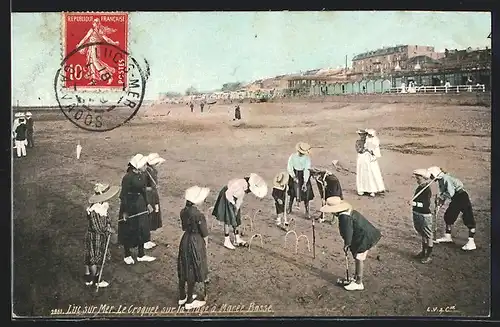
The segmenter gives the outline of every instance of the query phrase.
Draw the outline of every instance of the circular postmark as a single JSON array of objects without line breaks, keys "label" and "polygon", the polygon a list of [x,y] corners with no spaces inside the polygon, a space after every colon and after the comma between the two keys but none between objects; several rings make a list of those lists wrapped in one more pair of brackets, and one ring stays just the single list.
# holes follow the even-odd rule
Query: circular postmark
[{"label": "circular postmark", "polygon": [[56,99],[59,107],[67,119],[77,126],[88,131],[102,132],[109,131],[121,126],[133,118],[141,107],[144,98],[147,77],[137,61],[124,50],[113,44],[102,42],[84,44],[70,52],[64,59],[55,75],[54,86]]}]

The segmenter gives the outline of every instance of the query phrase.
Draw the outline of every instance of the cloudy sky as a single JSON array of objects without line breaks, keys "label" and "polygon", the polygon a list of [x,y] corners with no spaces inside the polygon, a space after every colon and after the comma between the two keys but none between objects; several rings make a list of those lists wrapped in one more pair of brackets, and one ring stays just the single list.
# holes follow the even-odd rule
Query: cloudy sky
[{"label": "cloudy sky", "polygon": [[[413,44],[434,46],[438,50],[473,47],[490,47],[491,18],[489,13],[457,12],[254,12],[202,13],[194,12],[180,13],[143,12],[130,14],[129,38],[130,52],[136,59],[146,58],[152,70],[147,84],[146,99],[156,99],[159,92],[174,91],[183,92],[192,85],[199,90],[211,90],[219,88],[225,83],[235,81],[252,81],[261,78],[319,68],[344,66],[346,54],[349,62],[355,54],[385,46],[400,44]],[[53,86],[54,75],[61,62],[61,13],[13,13],[12,18],[12,104],[19,100],[21,105],[55,105]]]}]

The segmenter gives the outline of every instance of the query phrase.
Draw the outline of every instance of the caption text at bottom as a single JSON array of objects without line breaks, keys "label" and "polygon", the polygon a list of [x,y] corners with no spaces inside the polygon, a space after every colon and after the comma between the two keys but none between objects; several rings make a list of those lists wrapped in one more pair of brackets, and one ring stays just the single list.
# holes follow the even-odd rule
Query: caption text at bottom
[{"label": "caption text at bottom", "polygon": [[151,306],[129,305],[119,305],[115,306],[106,304],[96,305],[78,305],[70,304],[67,308],[61,309],[53,309],[49,312],[51,316],[84,316],[107,315],[142,316],[150,316],[188,314],[229,314],[262,313],[273,313],[272,305],[259,305],[252,302],[248,305],[229,305],[225,304],[217,305],[207,305],[198,309],[187,310],[181,306],[177,307],[173,306]]}]

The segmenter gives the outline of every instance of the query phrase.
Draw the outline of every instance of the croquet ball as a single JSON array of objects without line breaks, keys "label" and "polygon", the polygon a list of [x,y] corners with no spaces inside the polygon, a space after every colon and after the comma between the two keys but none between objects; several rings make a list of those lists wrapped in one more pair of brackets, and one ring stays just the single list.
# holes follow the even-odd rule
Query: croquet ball
[{"label": "croquet ball", "polygon": [[324,255],[325,253],[323,250],[322,254]]},{"label": "croquet ball", "polygon": [[381,259],[380,255],[377,255],[376,259],[379,261],[381,261]]}]

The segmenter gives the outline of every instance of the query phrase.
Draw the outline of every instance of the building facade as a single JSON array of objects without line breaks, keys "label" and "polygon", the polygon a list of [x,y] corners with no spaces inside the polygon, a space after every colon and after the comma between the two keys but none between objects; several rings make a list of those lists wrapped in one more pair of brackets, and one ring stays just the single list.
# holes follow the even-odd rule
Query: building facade
[{"label": "building facade", "polygon": [[438,60],[444,57],[444,53],[440,53],[435,51],[434,47],[430,46],[414,45],[399,45],[397,46],[383,48],[356,55],[352,60],[352,65],[354,73],[387,73],[393,71],[403,70],[408,69],[408,61],[412,58],[420,56],[426,56],[434,60]]}]

